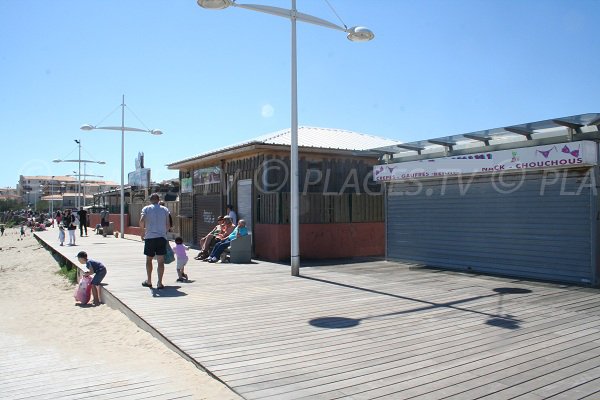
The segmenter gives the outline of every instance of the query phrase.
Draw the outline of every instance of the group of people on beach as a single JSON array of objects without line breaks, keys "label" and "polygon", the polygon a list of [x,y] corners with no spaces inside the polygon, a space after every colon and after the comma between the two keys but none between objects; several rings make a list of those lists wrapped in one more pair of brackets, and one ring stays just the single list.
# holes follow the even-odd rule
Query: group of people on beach
[{"label": "group of people on beach", "polygon": [[[153,288],[153,260],[157,259],[157,274],[156,289],[165,289],[163,281],[165,266],[165,256],[171,252],[176,261],[176,265],[178,277],[177,282],[187,282],[189,278],[185,271],[188,260],[187,252],[190,248],[185,246],[181,237],[175,238],[175,245],[171,247],[166,236],[172,227],[172,219],[169,210],[160,199],[158,193],[152,193],[149,199],[151,204],[146,206],[142,209],[139,225],[142,229],[141,237],[144,242],[144,254],[146,258],[146,278],[142,283],[142,287]],[[218,218],[218,224],[209,234],[202,238],[200,254],[194,259],[201,259],[213,263],[217,261],[223,252],[230,244],[235,239],[249,234],[244,219],[239,220],[235,226],[237,216],[231,205],[227,205],[227,215]],[[80,251],[77,256],[79,262],[87,267],[84,275],[93,275],[92,283],[92,292],[94,304],[101,304],[101,283],[106,274],[106,268],[100,261],[89,259],[86,252]],[[66,216],[63,216],[63,226]]]},{"label": "group of people on beach", "polygon": [[54,226],[54,220],[58,224],[59,232],[59,237],[60,246],[63,246],[66,238],[65,230],[68,234],[69,240],[68,246],[76,246],[76,231],[79,227],[80,237],[88,236],[87,228],[89,224],[88,213],[82,206],[78,211],[75,212],[71,209],[57,210],[52,221],[52,226]]},{"label": "group of people on beach", "polygon": [[[142,286],[152,288],[153,259],[157,259],[157,289],[163,289],[164,263],[168,248],[167,233],[172,225],[168,208],[161,205],[158,194],[154,193],[150,197],[151,204],[143,208],[141,214],[140,225],[143,229],[144,251],[146,258],[146,268],[147,278],[142,282]],[[209,254],[204,260],[215,263],[223,251],[229,246],[230,242],[240,236],[248,235],[244,220],[239,220],[236,228],[233,222],[237,217],[232,205],[227,205],[228,215],[219,218],[219,224],[205,237],[201,241],[201,254]],[[182,237],[176,237],[175,246],[172,250],[176,256],[178,277],[177,281],[184,282],[189,279],[185,271],[185,266],[188,261],[187,251],[189,247],[183,245]],[[210,253],[207,252],[211,247],[211,243],[213,247]]]}]

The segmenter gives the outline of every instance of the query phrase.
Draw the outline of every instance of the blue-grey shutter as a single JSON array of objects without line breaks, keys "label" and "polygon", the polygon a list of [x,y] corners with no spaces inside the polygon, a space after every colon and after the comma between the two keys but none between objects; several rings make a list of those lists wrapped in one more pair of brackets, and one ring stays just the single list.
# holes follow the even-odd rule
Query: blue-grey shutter
[{"label": "blue-grey shutter", "polygon": [[428,180],[388,184],[387,201],[387,258],[446,268],[494,274],[582,284],[596,284],[594,239],[596,222],[595,191],[587,170],[564,170],[544,175],[540,172],[525,174],[467,177],[438,180]]}]

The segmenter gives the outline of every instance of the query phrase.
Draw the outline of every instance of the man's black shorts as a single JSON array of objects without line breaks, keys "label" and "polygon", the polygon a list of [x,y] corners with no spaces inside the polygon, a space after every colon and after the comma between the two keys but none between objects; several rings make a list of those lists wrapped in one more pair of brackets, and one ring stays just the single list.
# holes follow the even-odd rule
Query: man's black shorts
[{"label": "man's black shorts", "polygon": [[164,238],[154,238],[150,239],[145,239],[144,252],[145,256],[153,257],[156,255],[160,255],[164,256],[166,254],[166,250],[167,240]]}]

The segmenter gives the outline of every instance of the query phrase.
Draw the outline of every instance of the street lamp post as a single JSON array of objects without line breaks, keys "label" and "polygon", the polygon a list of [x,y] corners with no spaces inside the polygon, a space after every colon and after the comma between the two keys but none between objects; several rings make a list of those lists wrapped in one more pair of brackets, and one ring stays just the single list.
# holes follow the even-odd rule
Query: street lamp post
[{"label": "street lamp post", "polygon": [[40,194],[40,198],[43,191],[40,189],[34,191],[34,212],[37,212],[37,198],[38,194]]},{"label": "street lamp post", "polygon": [[54,227],[54,210],[53,206],[54,188],[54,182],[55,176],[50,177],[52,178],[50,188],[51,204],[50,213],[50,217],[52,221],[52,227]]},{"label": "street lamp post", "polygon": [[374,37],[373,32],[364,27],[355,27],[349,28],[340,26],[325,20],[306,14],[298,12],[296,8],[296,0],[291,0],[291,9],[286,9],[270,6],[250,4],[240,4],[230,0],[196,0],[199,6],[208,9],[222,9],[232,6],[265,13],[290,19],[291,23],[291,136],[290,159],[290,190],[291,194],[290,209],[290,222],[291,230],[290,234],[291,246],[291,276],[299,276],[300,259],[299,252],[299,188],[298,147],[298,117],[297,94],[297,71],[296,20],[346,32],[349,41],[360,42],[371,41]]},{"label": "street lamp post", "polygon": [[154,135],[162,135],[163,133],[161,130],[155,129],[150,130],[130,127],[126,127],[124,118],[125,108],[125,103],[124,96],[123,94],[121,108],[122,110],[121,127],[113,126],[96,126],[89,124],[83,125],[79,128],[85,131],[89,131],[97,129],[108,130],[121,131],[121,177],[120,200],[120,219],[121,233],[120,237],[124,239],[124,233],[125,229],[124,222],[125,205],[124,194],[124,159],[125,137],[125,131],[140,132],[145,132]]},{"label": "street lamp post", "polygon": [[81,163],[84,163],[84,166],[86,163],[107,164],[103,161],[87,160],[81,160],[81,140],[76,139],[74,140],[78,146],[78,159],[66,160],[56,159],[52,161],[56,163],[65,162],[74,162],[78,163],[78,170],[77,174],[78,180],[77,202],[76,205],[79,210],[81,203]]},{"label": "street lamp post", "polygon": [[83,180],[81,185],[82,189],[83,205],[84,208],[86,205],[86,194],[85,187],[88,186],[89,188],[90,184],[87,181],[86,177],[93,177],[104,178],[104,176],[102,175],[87,174],[85,171],[86,171],[86,163],[84,163],[84,173],[80,175],[77,174],[76,171],[73,171],[75,175],[65,175],[68,176],[78,176],[83,177]]},{"label": "street lamp post", "polygon": [[79,158],[78,167],[78,190],[77,205],[77,209],[79,210],[81,203],[81,141],[79,140],[73,140],[77,143],[78,147],[78,160]]}]

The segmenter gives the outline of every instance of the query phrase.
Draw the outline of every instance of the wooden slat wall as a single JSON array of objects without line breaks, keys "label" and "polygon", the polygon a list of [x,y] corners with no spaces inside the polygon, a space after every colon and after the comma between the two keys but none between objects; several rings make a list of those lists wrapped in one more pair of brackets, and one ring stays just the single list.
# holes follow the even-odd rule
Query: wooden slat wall
[{"label": "wooden slat wall", "polygon": [[147,203],[143,203],[139,202],[141,203],[133,203],[129,204],[129,225],[132,226],[139,226],[139,222],[141,218],[141,211],[144,206],[148,204]]},{"label": "wooden slat wall", "polygon": [[382,195],[366,194],[352,194],[351,195],[351,222],[361,222],[384,221],[384,204]]},{"label": "wooden slat wall", "polygon": [[179,197],[180,201],[179,215],[185,216],[187,217],[191,217],[193,216],[192,193],[181,193]]},{"label": "wooden slat wall", "polygon": [[[336,195],[323,195],[319,193],[308,193],[300,195],[300,223],[342,223],[383,221],[384,216],[383,197],[379,195],[353,194],[355,193]],[[260,195],[257,207],[256,219],[258,223],[271,224],[284,224],[289,223],[289,205],[290,197],[289,193],[269,193]]]},{"label": "wooden slat wall", "polygon": [[173,226],[172,229],[175,234],[180,235],[181,231],[181,226],[180,222],[181,218],[176,218],[179,214],[180,203],[177,201],[168,201],[164,203],[166,204],[165,205],[169,210],[172,217]]},{"label": "wooden slat wall", "polygon": [[[384,217],[383,196],[380,191],[381,187],[370,178],[375,160],[371,159],[325,158],[321,155],[303,156],[299,162],[300,216],[300,223],[340,223],[363,222],[382,222]],[[237,180],[253,179],[253,207],[254,223],[275,224],[290,224],[290,185],[289,181],[290,161],[287,156],[273,153],[226,161],[222,167],[223,174],[221,183],[194,187],[194,194],[205,194],[221,193],[223,208],[228,199],[232,204],[237,205]],[[192,195],[182,193],[180,214],[192,216]],[[234,177],[232,184],[228,184],[230,177]],[[310,175],[312,180],[305,184]],[[271,187],[263,187],[265,182]]]}]

